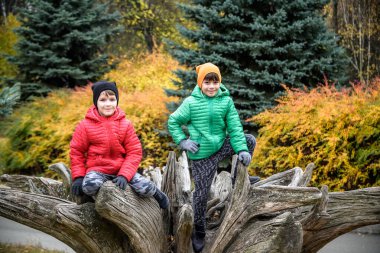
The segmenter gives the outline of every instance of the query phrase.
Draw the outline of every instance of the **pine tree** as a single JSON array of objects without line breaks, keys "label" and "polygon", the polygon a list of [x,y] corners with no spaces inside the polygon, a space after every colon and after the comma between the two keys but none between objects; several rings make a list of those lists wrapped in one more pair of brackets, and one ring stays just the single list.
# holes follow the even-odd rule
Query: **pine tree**
[{"label": "pine tree", "polygon": [[88,80],[95,80],[110,69],[108,62],[108,56],[102,53],[108,41],[120,28],[116,26],[110,26],[121,16],[116,12],[108,13],[108,4],[97,4],[95,0],[32,0],[19,13],[22,26],[15,31],[22,37],[16,46],[18,53],[16,57],[9,57],[10,61],[18,66],[21,77],[23,83],[34,83],[60,87],[72,87],[86,84]]},{"label": "pine tree", "polygon": [[[185,47],[174,43],[170,43],[172,55],[182,64],[191,68],[187,70],[177,70],[176,73],[180,80],[175,83],[180,90],[167,90],[168,95],[183,97],[188,96],[196,83],[195,66],[210,61],[220,67],[222,75],[222,81],[230,91],[242,119],[246,119],[273,105],[276,97],[284,93],[281,84],[294,87],[314,86],[321,82],[325,75],[331,80],[344,80],[346,76],[345,69],[348,64],[347,58],[342,48],[338,47],[334,35],[328,31],[321,11],[329,0],[276,0],[272,1],[260,0],[196,0],[193,5],[181,5],[186,17],[197,25],[197,29],[189,29],[185,27],[180,27],[181,34],[196,45],[195,49]],[[173,110],[178,105],[172,104],[168,109]]]},{"label": "pine tree", "polygon": [[11,87],[6,87],[0,91],[0,119],[1,119],[13,113],[13,109],[19,101],[20,99],[21,94],[20,87],[19,85],[15,85]]}]

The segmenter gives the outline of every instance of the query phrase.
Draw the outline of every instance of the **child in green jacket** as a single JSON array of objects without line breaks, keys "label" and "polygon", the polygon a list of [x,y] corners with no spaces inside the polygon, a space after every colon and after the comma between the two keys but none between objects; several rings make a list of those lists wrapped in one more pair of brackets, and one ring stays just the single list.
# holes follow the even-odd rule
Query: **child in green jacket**
[{"label": "child in green jacket", "polygon": [[[206,212],[208,193],[219,162],[227,157],[237,154],[239,159],[245,166],[249,165],[256,142],[253,135],[244,134],[240,119],[229,92],[221,82],[222,78],[218,67],[211,63],[206,63],[196,67],[197,76],[197,85],[190,96],[186,98],[178,109],[170,115],[168,122],[168,128],[170,133],[176,144],[180,146],[182,150],[186,150],[191,163],[195,187],[193,198],[194,220],[194,229],[192,237],[192,243],[195,252],[199,252],[203,249],[204,245],[206,222]],[[190,136],[188,139],[182,129],[183,125],[187,126]]]}]

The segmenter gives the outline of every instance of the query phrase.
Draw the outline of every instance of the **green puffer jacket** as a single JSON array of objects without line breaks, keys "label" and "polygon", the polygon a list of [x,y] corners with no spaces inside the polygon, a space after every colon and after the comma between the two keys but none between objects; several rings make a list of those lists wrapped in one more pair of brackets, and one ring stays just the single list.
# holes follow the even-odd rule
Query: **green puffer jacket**
[{"label": "green puffer jacket", "polygon": [[246,140],[240,120],[232,99],[229,92],[223,84],[221,84],[217,94],[213,97],[209,97],[203,94],[198,86],[195,87],[191,95],[185,99],[179,108],[175,112],[170,115],[168,122],[168,129],[176,144],[187,138],[187,137],[180,126],[187,125],[190,135],[190,139],[195,141],[200,144],[200,148],[195,154],[188,152],[188,157],[192,160],[196,160],[206,158],[210,156],[220,149],[224,142],[227,134],[231,137],[231,145],[236,153],[243,151],[248,151]]}]

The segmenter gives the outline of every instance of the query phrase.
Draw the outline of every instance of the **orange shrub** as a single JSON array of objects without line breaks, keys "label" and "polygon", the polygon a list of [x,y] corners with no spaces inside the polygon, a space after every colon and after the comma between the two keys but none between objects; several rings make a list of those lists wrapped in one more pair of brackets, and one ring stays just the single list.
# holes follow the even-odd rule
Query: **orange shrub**
[{"label": "orange shrub", "polygon": [[171,80],[174,76],[171,72],[179,67],[178,63],[168,55],[156,53],[154,54],[142,55],[133,60],[124,60],[119,63],[117,68],[105,75],[105,79],[115,81],[119,87],[121,87],[126,92],[137,91],[141,91],[155,87],[167,88],[174,87]]},{"label": "orange shrub", "polygon": [[326,85],[308,91],[287,89],[287,95],[279,100],[279,105],[254,117],[252,120],[256,122],[261,126],[250,172],[266,177],[271,175],[297,166],[304,167],[311,162],[317,165],[312,178],[312,185],[316,186],[327,185],[334,190],[350,190],[358,188],[380,185],[380,79],[378,78],[368,87],[358,84],[354,85],[349,89],[338,90],[334,86]]}]

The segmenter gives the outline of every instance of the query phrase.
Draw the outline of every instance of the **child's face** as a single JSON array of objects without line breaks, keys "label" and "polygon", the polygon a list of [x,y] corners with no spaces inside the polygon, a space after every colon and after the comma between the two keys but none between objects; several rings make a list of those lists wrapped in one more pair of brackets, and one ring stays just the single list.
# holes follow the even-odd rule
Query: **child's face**
[{"label": "child's face", "polygon": [[217,93],[220,87],[220,83],[218,81],[210,80],[204,79],[206,80],[203,80],[201,88],[202,92],[209,97],[214,97]]},{"label": "child's face", "polygon": [[101,116],[108,117],[113,115],[116,109],[117,104],[117,100],[115,95],[110,95],[103,91],[100,95],[98,99],[97,104],[98,111]]}]

